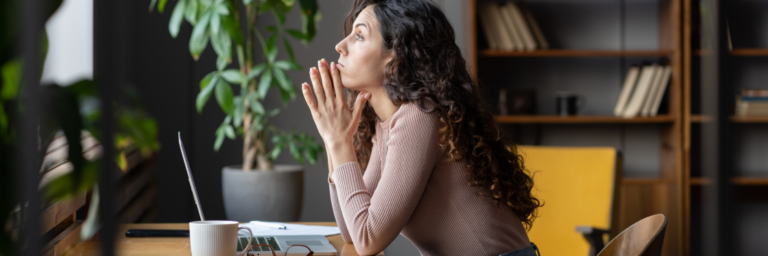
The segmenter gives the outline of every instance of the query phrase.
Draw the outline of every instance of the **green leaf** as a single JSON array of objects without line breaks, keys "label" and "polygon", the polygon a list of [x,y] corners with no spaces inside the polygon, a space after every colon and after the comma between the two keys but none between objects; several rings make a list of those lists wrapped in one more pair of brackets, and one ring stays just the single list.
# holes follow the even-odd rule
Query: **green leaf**
[{"label": "green leaf", "polygon": [[262,116],[265,112],[265,110],[263,106],[258,100],[258,93],[254,92],[250,92],[248,96],[250,110]]},{"label": "green leaf", "polygon": [[[283,36],[283,40],[284,46],[289,55],[291,61],[295,61],[295,58],[293,50],[291,45],[285,36]],[[297,69],[302,69],[299,65],[299,68]]]},{"label": "green leaf", "polygon": [[201,90],[205,88],[205,87],[211,80],[212,79],[217,75],[217,72],[215,70],[204,77],[200,82],[200,88]]},{"label": "green leaf", "polygon": [[234,140],[236,137],[235,131],[233,127],[230,125],[226,125],[224,130],[227,137]]},{"label": "green leaf", "polygon": [[236,69],[227,69],[222,72],[222,77],[227,81],[234,84],[242,84],[242,83],[247,81],[247,77],[238,70]]},{"label": "green leaf", "polygon": [[2,88],[0,88],[0,100],[8,100],[16,98],[19,89],[21,85],[21,81],[23,69],[23,61],[20,57],[7,62],[0,67],[0,76],[2,76]]},{"label": "green leaf", "polygon": [[149,7],[149,12],[151,13],[153,11],[154,7],[157,2],[157,0],[151,0]]},{"label": "green leaf", "polygon": [[207,46],[209,38],[209,34],[206,30],[206,32],[204,32],[202,36],[197,37],[193,37],[190,39],[189,46],[190,52],[194,60],[197,60]]},{"label": "green leaf", "polygon": [[317,152],[310,148],[305,148],[304,153],[305,158],[306,158],[311,165],[312,165],[316,164],[317,158]]},{"label": "green leaf", "polygon": [[292,140],[288,142],[289,148],[289,150],[294,159],[301,164],[303,164],[303,159],[298,148],[293,140]]},{"label": "green leaf", "polygon": [[233,122],[233,123],[235,127],[240,127],[242,124],[242,119],[243,115],[245,112],[245,101],[244,103],[245,98],[242,96],[237,96],[233,98],[234,105]]},{"label": "green leaf", "polygon": [[158,9],[161,14],[164,10],[167,0],[160,0],[158,5]]},{"label": "green leaf", "polygon": [[275,8],[274,7],[273,12],[278,22],[282,25],[286,24],[285,23],[286,17],[283,9],[281,8]]},{"label": "green leaf", "polygon": [[207,45],[208,39],[210,35],[208,29],[209,22],[211,18],[211,11],[206,11],[200,18],[195,25],[193,29],[190,41],[190,51],[194,59],[197,60]]},{"label": "green leaf", "polygon": [[266,69],[267,65],[267,63],[260,63],[262,64],[255,65],[250,71],[247,78],[250,80],[260,75]]},{"label": "green leaf", "polygon": [[191,37],[193,38],[200,37],[205,34],[206,34],[208,26],[210,22],[211,18],[212,15],[210,10],[204,13],[197,22],[194,26]]},{"label": "green leaf", "polygon": [[207,101],[210,97],[211,93],[218,83],[219,77],[218,75],[215,75],[206,83],[204,88],[202,88],[196,99],[196,105],[198,113],[201,113],[204,106]]},{"label": "green leaf", "polygon": [[302,23],[302,30],[305,35],[303,42],[306,45],[312,40],[315,35],[316,31],[316,26],[322,18],[322,14],[319,9],[311,10],[305,8],[302,2],[302,13],[301,17]]},{"label": "green leaf", "polygon": [[280,110],[281,109],[276,109],[278,108],[270,110],[268,114],[270,117],[274,117],[275,115],[279,114]]},{"label": "green leaf", "polygon": [[279,68],[283,70],[299,70],[303,69],[300,65],[293,61],[287,60],[279,60],[274,63],[274,66]]},{"label": "green leaf", "polygon": [[185,9],[184,16],[187,21],[188,22],[194,26],[196,24],[198,11],[198,5],[197,0],[188,0],[187,5]]},{"label": "green leaf", "polygon": [[183,19],[183,16],[186,3],[186,0],[179,0],[175,7],[174,8],[169,24],[169,31],[173,38],[176,38],[180,29],[181,23]]},{"label": "green leaf", "polygon": [[215,12],[222,15],[229,15],[230,13],[228,8],[227,7],[227,3],[229,2],[221,1],[216,7]]},{"label": "green leaf", "polygon": [[261,77],[258,86],[259,98],[264,99],[272,83],[272,74],[271,69],[266,69],[264,73]]},{"label": "green leaf", "polygon": [[266,31],[274,33],[277,32],[277,28],[276,27],[271,25],[267,25],[266,27],[265,25],[265,29]]},{"label": "green leaf", "polygon": [[211,33],[214,37],[218,36],[219,31],[221,27],[221,23],[220,14],[217,12],[213,12],[211,13],[210,24]]},{"label": "green leaf", "polygon": [[243,42],[243,37],[239,22],[235,21],[234,15],[228,15],[222,17],[222,23],[226,29],[229,34],[231,38],[237,45],[241,45],[245,42]]},{"label": "green leaf", "polygon": [[291,90],[292,88],[291,82],[288,79],[285,74],[283,70],[278,68],[274,68],[276,69],[273,69],[274,75],[282,89],[287,90]]},{"label": "green leaf", "polygon": [[274,146],[269,155],[272,160],[274,160],[278,158],[285,144],[285,138],[281,135],[274,135],[272,139],[272,141],[274,144]]},{"label": "green leaf", "polygon": [[276,41],[277,39],[277,34],[270,36],[266,43],[267,53],[267,58],[270,64],[274,62],[278,52],[277,51]]},{"label": "green leaf", "polygon": [[229,63],[228,62],[227,57],[222,55],[218,55],[217,58],[216,67],[217,65],[217,70],[219,70],[220,71],[225,69]]},{"label": "green leaf", "polygon": [[231,59],[231,46],[232,48],[231,39],[227,31],[225,30],[220,30],[217,34],[213,34],[211,38],[211,42],[215,51],[218,56],[224,56],[228,63]]},{"label": "green leaf", "polygon": [[221,132],[217,131],[216,134],[216,139],[214,145],[214,149],[217,153],[223,143],[225,136],[225,135],[223,128]]},{"label": "green leaf", "polygon": [[215,93],[216,99],[223,111],[228,115],[232,115],[234,110],[233,98],[233,94],[232,90],[231,85],[222,79],[219,79],[215,89]]},{"label": "green leaf", "polygon": [[287,29],[286,32],[290,35],[296,39],[300,40],[304,40],[306,39],[306,35],[301,31],[294,29]]}]

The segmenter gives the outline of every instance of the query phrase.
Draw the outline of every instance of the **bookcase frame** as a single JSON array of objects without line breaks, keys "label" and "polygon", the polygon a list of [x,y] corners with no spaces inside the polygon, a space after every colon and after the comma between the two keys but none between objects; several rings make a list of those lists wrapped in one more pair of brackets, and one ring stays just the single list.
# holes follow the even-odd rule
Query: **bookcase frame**
[{"label": "bookcase frame", "polygon": [[[658,178],[623,178],[619,193],[620,199],[618,218],[619,227],[612,230],[623,230],[642,218],[658,213],[664,213],[668,218],[668,222],[662,255],[681,255],[687,252],[687,238],[686,227],[688,215],[686,205],[688,187],[683,165],[683,135],[685,120],[683,109],[683,69],[682,6],[682,0],[658,0],[659,49],[650,51],[642,50],[585,50],[555,49],[539,50],[528,52],[517,52],[482,49],[478,49],[478,37],[482,35],[477,29],[477,4],[484,0],[470,0],[466,16],[468,60],[474,79],[481,82],[483,77],[478,77],[478,63],[482,61],[479,57],[498,57],[502,58],[533,57],[569,58],[592,57],[667,57],[672,68],[672,74],[668,89],[668,114],[651,117],[636,117],[629,120],[613,116],[575,116],[564,118],[559,116],[537,115],[517,115],[495,116],[498,123],[553,124],[618,124],[657,123],[660,130],[660,170]],[[618,235],[614,232],[611,237]]]},{"label": "bookcase frame", "polygon": [[[690,255],[692,246],[691,231],[693,227],[699,227],[703,224],[691,222],[693,211],[691,207],[692,201],[701,200],[700,192],[703,186],[713,185],[713,181],[707,178],[695,176],[692,172],[692,141],[701,140],[692,135],[692,126],[704,123],[715,122],[713,117],[693,112],[693,102],[692,95],[693,88],[701,85],[693,83],[694,58],[711,54],[710,50],[693,49],[693,42],[700,39],[693,37],[693,30],[697,28],[698,24],[694,19],[693,12],[699,11],[692,4],[701,0],[683,0],[683,56],[685,56],[683,60],[683,121],[684,171],[683,180],[685,189],[684,208],[684,231],[683,241],[684,255]],[[729,183],[735,186],[734,200],[755,200],[768,202],[768,177],[749,177],[737,176],[730,178]],[[768,57],[768,48],[733,48],[729,53],[729,58]],[[737,116],[729,112],[728,120],[736,125],[745,124],[768,123],[768,116]],[[722,102],[719,104],[735,104],[732,102]],[[718,86],[733,86],[729,84],[722,85]]]}]

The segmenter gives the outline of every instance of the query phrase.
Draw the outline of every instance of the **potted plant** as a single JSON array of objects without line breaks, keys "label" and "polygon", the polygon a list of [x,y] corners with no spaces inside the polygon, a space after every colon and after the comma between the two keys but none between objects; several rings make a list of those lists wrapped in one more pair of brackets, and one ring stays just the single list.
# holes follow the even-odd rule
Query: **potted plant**
[{"label": "potted plant", "polygon": [[[297,162],[302,165],[305,160],[311,164],[316,164],[318,154],[325,148],[316,142],[314,137],[294,130],[284,131],[268,123],[270,119],[279,113],[279,109],[266,110],[262,103],[271,87],[277,87],[284,106],[295,98],[295,87],[285,72],[303,69],[295,60],[289,36],[302,41],[306,45],[313,39],[317,23],[322,18],[316,0],[178,0],[173,10],[169,24],[170,35],[175,38],[178,34],[181,23],[185,20],[193,26],[188,49],[196,61],[209,42],[217,56],[216,69],[200,80],[200,91],[196,99],[196,106],[199,113],[212,95],[226,116],[215,133],[214,151],[218,151],[225,138],[234,139],[239,135],[243,137],[243,165],[223,167],[222,182],[225,210],[229,219],[241,221],[259,220],[276,221],[297,221],[300,214],[303,194],[303,167],[299,165],[272,165],[285,147]],[[284,28],[286,16],[298,1],[301,10],[302,30]],[[257,25],[258,16],[271,12],[276,20],[275,25],[264,26],[265,36]],[[167,0],[151,0],[150,11],[156,6],[160,12],[164,10]],[[289,56],[288,60],[277,60],[279,41]],[[238,69],[227,69],[233,58],[237,60]],[[254,53],[260,49],[264,57],[257,60]],[[239,96],[233,93],[233,86],[239,89]],[[272,141],[272,148],[268,149],[268,141]]]}]

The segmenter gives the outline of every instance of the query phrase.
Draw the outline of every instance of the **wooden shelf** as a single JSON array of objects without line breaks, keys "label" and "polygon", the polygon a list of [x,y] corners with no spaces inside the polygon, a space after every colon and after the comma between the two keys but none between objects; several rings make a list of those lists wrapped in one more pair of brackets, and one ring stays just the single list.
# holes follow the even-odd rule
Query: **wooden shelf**
[{"label": "wooden shelf", "polygon": [[672,183],[676,183],[677,181],[676,179],[662,178],[628,178],[624,177],[626,178],[622,178],[622,183],[625,184],[641,185],[648,184],[659,184]]},{"label": "wooden shelf", "polygon": [[735,49],[731,50],[731,55],[736,56],[768,56],[768,49],[752,48],[743,48],[739,49]]},{"label": "wooden shelf", "polygon": [[768,185],[768,177],[737,177],[731,179],[731,183],[738,185]]},{"label": "wooden shelf", "polygon": [[[737,178],[732,178],[730,182],[735,185],[768,185],[768,177],[735,177]],[[713,183],[710,179],[701,177],[693,177],[690,179],[690,183],[692,186],[709,185]]]},{"label": "wooden shelf", "polygon": [[710,179],[699,177],[694,177],[690,178],[690,184],[693,185],[708,185],[712,183]]},{"label": "wooden shelf", "polygon": [[570,50],[558,49],[546,50],[524,51],[516,51],[490,50],[487,49],[479,51],[481,56],[497,57],[669,57],[674,51],[632,51],[610,50]]},{"label": "wooden shelf", "polygon": [[735,116],[730,116],[730,120],[733,122],[738,123],[768,123],[768,116],[737,116],[733,115]]},{"label": "wooden shelf", "polygon": [[702,115],[691,115],[690,123],[703,123],[710,122],[713,120],[710,116]]},{"label": "wooden shelf", "polygon": [[[739,49],[733,49],[730,51],[730,55],[735,56],[768,56],[768,49],[752,48],[743,48]],[[696,56],[709,56],[713,55],[711,50],[706,50],[698,49],[693,51]]]},{"label": "wooden shelf", "polygon": [[[768,116],[736,116],[735,115],[728,117],[732,122],[739,123],[768,123]],[[701,123],[712,122],[713,118],[709,116],[701,115],[691,115],[690,123]]]},{"label": "wooden shelf", "polygon": [[541,124],[545,123],[558,124],[576,124],[583,123],[581,124],[600,123],[614,124],[627,123],[670,123],[675,121],[674,117],[668,115],[664,115],[653,117],[638,117],[627,119],[614,116],[568,116],[566,117],[554,115],[512,115],[500,116],[498,115],[494,118],[500,123],[522,123]]}]

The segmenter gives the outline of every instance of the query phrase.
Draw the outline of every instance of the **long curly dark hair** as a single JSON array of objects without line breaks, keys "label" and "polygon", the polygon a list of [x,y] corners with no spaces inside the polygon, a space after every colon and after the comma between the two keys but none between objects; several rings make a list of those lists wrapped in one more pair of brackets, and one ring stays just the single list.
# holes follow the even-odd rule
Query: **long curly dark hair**
[{"label": "long curly dark hair", "polygon": [[[344,23],[344,35],[348,33],[356,18],[365,7],[372,5],[383,38],[383,48],[389,51],[394,50],[394,59],[385,67],[386,77],[383,85],[390,99],[397,105],[414,101],[423,112],[439,112],[440,120],[444,125],[439,131],[441,145],[448,148],[448,153],[452,160],[459,162],[466,159],[470,186],[481,187],[481,195],[491,197],[498,206],[504,205],[509,206],[529,230],[535,218],[537,208],[542,206],[542,202],[532,196],[533,180],[525,170],[522,157],[517,153],[517,148],[494,120],[489,105],[484,102],[482,89],[472,78],[455,40],[454,30],[440,8],[429,0],[356,0]],[[367,167],[373,145],[371,139],[375,132],[376,113],[367,102],[363,110],[358,130],[354,138],[354,144],[358,161],[363,170]],[[359,91],[354,91],[348,99],[351,105]]]}]

